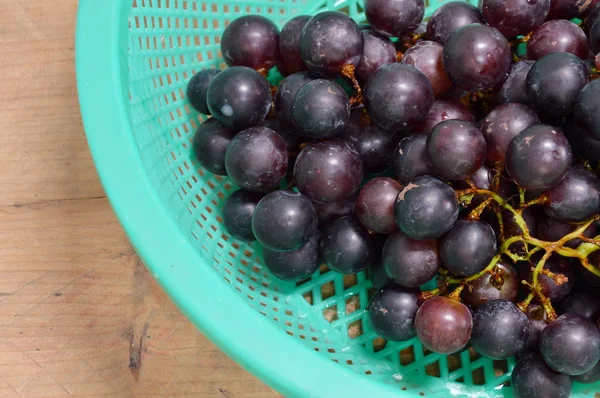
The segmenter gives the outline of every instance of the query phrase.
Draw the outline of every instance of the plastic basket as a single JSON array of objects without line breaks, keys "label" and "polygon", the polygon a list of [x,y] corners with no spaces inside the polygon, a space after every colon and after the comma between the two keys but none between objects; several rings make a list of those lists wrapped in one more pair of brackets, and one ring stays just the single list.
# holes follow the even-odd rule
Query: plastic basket
[{"label": "plastic basket", "polygon": [[[197,327],[244,367],[287,396],[358,397],[385,397],[512,396],[510,388],[499,388],[508,381],[514,360],[494,363],[469,351],[447,357],[425,351],[417,339],[402,343],[387,343],[377,340],[363,313],[371,286],[364,273],[349,278],[330,272],[318,272],[309,282],[298,285],[278,281],[264,269],[258,247],[233,240],[223,228],[220,210],[223,200],[236,189],[228,180],[203,171],[192,157],[191,138],[202,119],[191,109],[184,94],[187,82],[196,71],[212,67],[225,68],[219,53],[219,40],[224,27],[239,14],[258,13],[273,19],[280,27],[295,14],[312,14],[325,9],[343,9],[359,22],[364,21],[360,0],[80,0],[76,46],[77,74],[82,114],[90,147],[107,195],[138,253],[158,281]],[[593,396],[599,386],[579,386],[578,396]],[[443,1],[426,1],[428,17]]]}]

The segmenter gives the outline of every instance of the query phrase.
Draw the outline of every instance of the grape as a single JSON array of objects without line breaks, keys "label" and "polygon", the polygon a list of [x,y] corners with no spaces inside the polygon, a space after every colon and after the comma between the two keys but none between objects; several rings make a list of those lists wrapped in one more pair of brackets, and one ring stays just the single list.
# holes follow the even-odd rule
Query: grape
[{"label": "grape", "polygon": [[389,341],[405,341],[410,339],[416,335],[414,327],[414,318],[420,306],[420,291],[417,289],[407,289],[394,284],[390,284],[376,292],[367,308],[370,323],[376,333],[380,336]]},{"label": "grape", "polygon": [[584,289],[578,289],[573,292],[562,301],[559,304],[559,309],[561,314],[569,313],[581,316],[588,319],[592,322],[600,318],[600,301],[596,292],[595,294],[592,290]]},{"label": "grape", "polygon": [[363,29],[362,32],[364,39],[364,49],[360,63],[355,73],[358,80],[362,85],[366,84],[369,78],[379,67],[396,62],[396,51],[394,46],[390,39],[377,33],[370,29]]},{"label": "grape", "polygon": [[317,139],[331,138],[339,134],[343,129],[350,117],[350,101],[348,96],[343,89],[336,83],[332,81],[321,79],[317,79],[306,84],[298,90],[292,104],[291,114],[296,128],[305,136]]},{"label": "grape", "polygon": [[415,328],[417,335],[423,344],[428,350],[442,354],[450,354],[458,352],[467,345],[471,336],[473,325],[473,319],[470,310],[463,304],[457,301],[445,297],[437,296],[428,300],[420,307],[415,318]]},{"label": "grape", "polygon": [[442,122],[449,120],[463,120],[471,123],[475,123],[475,119],[471,112],[460,101],[446,100],[435,100],[426,119],[422,122],[416,125],[414,131],[427,134],[437,125]]},{"label": "grape", "polygon": [[246,67],[232,67],[221,72],[214,77],[209,85],[207,95],[207,105],[213,117],[222,123],[225,127],[239,131],[255,126],[264,121],[271,107],[272,97],[269,84],[266,79],[254,70]]},{"label": "grape", "polygon": [[223,216],[223,221],[226,229],[229,234],[238,239],[246,241],[254,241],[255,239],[252,229],[252,216],[259,202],[263,198],[263,194],[241,190],[237,190],[225,200],[222,210]]},{"label": "grape", "polygon": [[247,190],[261,192],[268,192],[277,187],[282,179],[286,174],[288,166],[288,154],[285,142],[275,131],[265,127],[254,127],[238,133],[232,140],[226,151],[225,162],[227,173],[234,183]]},{"label": "grape", "polygon": [[586,318],[572,314],[564,314],[555,321],[546,327],[542,333],[540,346],[542,355],[545,361],[551,369],[561,373],[573,376],[580,375],[589,371],[597,365],[600,360],[600,332],[596,326]]},{"label": "grape", "polygon": [[412,239],[421,240],[438,239],[451,230],[458,218],[459,209],[458,200],[452,188],[444,182],[432,176],[421,176],[409,183],[398,196],[395,207],[396,221],[400,230]]},{"label": "grape", "polygon": [[542,190],[551,188],[559,184],[566,176],[571,167],[573,158],[570,146],[565,136],[558,130],[551,126],[545,125],[536,125],[526,129],[517,135],[511,142],[508,147],[506,159],[506,168],[510,176],[523,188],[529,190]]},{"label": "grape", "polygon": [[266,248],[273,251],[286,252],[297,250],[306,244],[317,233],[317,215],[312,204],[308,198],[299,193],[291,191],[275,191],[265,196],[257,205],[252,218],[252,228],[257,241]]},{"label": "grape", "polygon": [[208,87],[213,78],[221,71],[217,69],[205,69],[195,74],[190,80],[187,87],[186,94],[191,106],[198,112],[205,115],[211,115],[207,105],[207,95]]},{"label": "grape", "polygon": [[441,5],[432,15],[427,25],[427,37],[443,45],[456,30],[464,26],[472,24],[480,24],[484,23],[483,17],[478,9],[474,6],[465,2],[453,1]]},{"label": "grape", "polygon": [[401,286],[406,287],[415,288],[425,284],[433,279],[437,273],[441,263],[439,255],[438,244],[437,240],[414,240],[408,237],[399,231],[397,231],[389,236],[384,245],[382,253],[382,263],[389,277],[396,283]]},{"label": "grape", "polygon": [[528,0],[483,0],[483,6],[482,10],[483,16],[487,23],[496,28],[507,37],[511,38],[527,34],[542,24],[546,18],[550,7],[550,0],[538,0],[534,1]]},{"label": "grape", "polygon": [[577,17],[584,16],[588,11],[589,6],[592,4],[592,0],[552,0],[549,15],[549,19],[572,19]]},{"label": "grape", "polygon": [[[575,276],[569,262],[566,258],[556,255],[552,255],[546,262],[544,266],[544,270],[548,271],[557,276],[563,279],[560,284],[550,277],[541,273],[538,276],[538,280],[542,293],[553,302],[557,302],[563,299],[569,295],[573,289],[575,280]],[[533,283],[533,271],[530,269],[525,269],[525,279],[527,279],[529,283]],[[534,267],[537,262],[536,260],[530,267]],[[534,258],[538,260],[541,258],[536,255]]]},{"label": "grape", "polygon": [[565,126],[565,133],[573,149],[573,152],[577,158],[583,158],[589,161],[600,161],[600,142],[591,138],[589,133],[582,129],[573,121],[568,121]]},{"label": "grape", "polygon": [[263,248],[264,262],[268,270],[281,280],[290,281],[299,281],[307,278],[320,268],[319,252],[320,234],[318,230],[306,244],[297,250],[286,252],[279,252]]},{"label": "grape", "polygon": [[324,204],[316,202],[312,202],[317,213],[319,222],[319,229],[322,231],[326,230],[334,221],[342,217],[353,215],[355,214],[355,208],[357,196],[355,195],[346,200],[339,202],[335,202]]},{"label": "grape", "polygon": [[292,105],[298,91],[308,83],[316,79],[308,72],[298,72],[286,77],[278,88],[274,98],[275,107],[278,113],[278,118],[287,126],[294,126],[292,115]]},{"label": "grape", "polygon": [[600,361],[596,366],[589,371],[581,375],[577,376],[573,378],[576,382],[584,384],[592,384],[597,382],[600,381]]},{"label": "grape", "polygon": [[[537,236],[538,220],[543,212],[539,206],[530,206],[523,211],[522,215],[531,236],[535,237]],[[504,227],[504,233],[506,238],[523,235],[523,232],[516,222],[512,212],[505,210],[502,212],[502,216]],[[524,247],[522,243],[517,243],[511,246],[511,249],[517,249],[513,251],[524,253]]]},{"label": "grape", "polygon": [[497,247],[496,242],[496,236],[492,228],[486,222],[471,220],[459,220],[452,229],[441,239],[440,252],[443,264],[451,273],[457,276],[464,277],[473,275],[485,269],[495,255]]},{"label": "grape", "polygon": [[532,109],[525,105],[517,103],[506,103],[494,109],[484,120],[481,129],[485,137],[487,144],[487,160],[492,163],[505,161],[507,149],[510,143],[514,137],[527,128],[540,123],[538,116]]},{"label": "grape", "polygon": [[443,46],[438,43],[431,41],[422,41],[409,48],[405,53],[402,62],[414,66],[426,75],[433,89],[436,96],[444,93],[450,89],[452,85],[444,69],[443,62]]},{"label": "grape", "polygon": [[528,308],[526,314],[530,322],[530,332],[528,340],[526,344],[526,349],[539,350],[540,340],[542,332],[546,328],[549,323],[547,316],[544,309],[541,305],[535,303],[531,303]]},{"label": "grape", "polygon": [[498,90],[497,97],[500,103],[514,102],[529,105],[530,103],[527,93],[526,77],[535,61],[525,60],[512,65],[509,73],[506,79]]},{"label": "grape", "polygon": [[369,122],[361,108],[352,111],[350,120],[346,125],[339,137],[349,142],[353,145],[360,155],[366,172],[372,174],[378,174],[386,171],[391,167],[394,151],[402,135],[384,130]]},{"label": "grape", "polygon": [[397,179],[405,185],[417,177],[425,175],[432,174],[432,168],[427,156],[426,150],[427,136],[422,134],[413,134],[402,139],[395,151],[393,157],[393,167],[394,173]]},{"label": "grape", "polygon": [[428,138],[427,145],[427,155],[437,175],[449,180],[463,180],[468,178],[483,166],[486,156],[486,142],[484,137],[480,130],[473,124],[459,120],[448,120],[437,125],[431,132]]},{"label": "grape", "polygon": [[221,40],[221,50],[225,63],[229,66],[243,66],[266,72],[276,65],[279,59],[278,43],[279,35],[279,30],[275,24],[270,20],[260,15],[246,15],[237,18],[228,25],[224,31]]},{"label": "grape", "polygon": [[[561,222],[546,216],[539,221],[538,232],[539,238],[545,241],[554,242],[575,231],[580,226]],[[583,235],[588,238],[592,238],[598,234],[598,229],[596,224],[591,224],[585,231]],[[580,239],[576,238],[571,240],[565,244],[566,247],[575,248],[584,242]]]},{"label": "grape", "polygon": [[564,20],[553,20],[545,23],[535,30],[528,43],[527,48],[527,55],[530,60],[538,60],[549,54],[554,53],[564,52],[573,54],[583,59],[587,58],[589,50],[589,44],[586,35],[580,27],[570,21]]},{"label": "grape", "polygon": [[600,18],[600,2],[597,2],[590,7],[588,16],[585,22],[588,31],[592,28],[596,21],[597,22]]},{"label": "grape", "polygon": [[381,261],[376,261],[371,264],[370,272],[369,275],[372,282],[373,288],[379,290],[381,289],[390,283],[390,279]]},{"label": "grape", "polygon": [[544,207],[547,215],[556,220],[564,222],[575,223],[582,223],[592,218],[600,213],[600,179],[594,174],[582,168],[574,167],[567,175],[563,181],[551,189],[546,192],[548,200]]},{"label": "grape", "polygon": [[591,51],[595,54],[599,53],[600,51],[600,24],[595,23],[591,28],[590,30],[589,37],[589,42],[591,49]]},{"label": "grape", "polygon": [[225,164],[225,155],[228,147],[236,133],[226,128],[222,125],[214,118],[210,118],[202,123],[197,130],[194,135],[192,144],[195,155],[201,166],[213,174],[222,175],[227,175]]},{"label": "grape", "polygon": [[374,123],[385,130],[400,130],[414,123],[420,122],[426,118],[432,106],[434,99],[433,90],[426,76],[415,67],[411,65],[400,63],[396,63],[382,66],[371,76],[364,90],[364,100],[367,111]]},{"label": "grape", "polygon": [[535,351],[530,351],[521,358],[513,370],[511,381],[513,388],[515,398],[569,398],[572,388],[572,381],[569,376],[560,374],[553,371],[548,367],[539,353]]},{"label": "grape", "polygon": [[351,216],[338,219],[324,232],[321,242],[320,247],[321,258],[331,270],[347,275],[359,272],[370,266],[374,261],[376,257],[373,239],[356,218]]},{"label": "grape", "polygon": [[[599,277],[590,271],[581,266],[575,268],[579,271],[580,276],[580,280],[584,281],[588,286],[595,288],[600,288],[600,277]],[[600,268],[600,251],[595,251],[597,252],[592,253],[588,258],[590,264],[597,269]]]},{"label": "grape", "polygon": [[[286,147],[289,152],[299,152],[299,147],[303,138],[302,136],[298,135],[296,131],[290,128],[286,128],[280,119],[281,118],[276,117],[276,118],[267,119],[258,126],[261,127],[265,127],[270,129],[274,131],[284,140]],[[294,163],[292,162],[290,167],[288,167],[288,172],[293,167]],[[290,156],[288,156],[289,160],[292,160]]]},{"label": "grape", "polygon": [[363,53],[364,39],[359,27],[348,15],[335,11],[325,11],[314,16],[305,24],[300,37],[300,52],[303,61],[311,72],[321,78],[334,78],[341,74],[344,67],[348,65],[358,67]]},{"label": "grape", "polygon": [[600,141],[600,104],[597,98],[600,98],[600,80],[594,80],[586,85],[580,92],[575,103],[574,114],[577,122],[588,134],[591,138]]},{"label": "grape", "polygon": [[504,80],[509,72],[512,58],[510,46],[505,37],[495,28],[479,24],[471,24],[458,29],[450,36],[444,46],[444,67],[451,82],[466,90],[473,91],[483,91],[494,87]]},{"label": "grape", "polygon": [[278,42],[280,58],[279,62],[277,66],[282,75],[287,76],[307,69],[306,65],[303,63],[300,51],[300,38],[302,30],[311,17],[306,15],[300,15],[291,19],[285,24],[280,33]]},{"label": "grape", "polygon": [[520,284],[517,272],[515,268],[507,262],[501,261],[496,264],[493,276],[491,273],[485,273],[480,277],[470,283],[472,289],[465,289],[463,296],[464,302],[472,308],[478,308],[487,301],[496,300],[506,300],[514,302],[516,300]]},{"label": "grape", "polygon": [[363,177],[363,166],[359,155],[352,145],[341,139],[331,139],[318,142],[309,143],[299,154],[294,170],[294,175],[298,190],[306,195],[313,201],[324,203],[341,202],[349,198],[358,191]]},{"label": "grape", "polygon": [[356,213],[358,218],[365,227],[377,233],[386,234],[390,234],[397,229],[394,214],[394,205],[397,197],[402,189],[402,185],[392,178],[386,177],[378,177],[366,184],[359,193],[356,204]]},{"label": "grape", "polygon": [[405,34],[414,31],[419,25],[423,19],[425,10],[424,0],[365,0],[364,5],[365,15],[372,28],[382,35],[394,37],[400,37]]},{"label": "grape", "polygon": [[473,328],[471,342],[472,346],[481,354],[495,360],[499,360],[506,359],[523,350],[528,339],[531,327],[527,317],[514,303],[504,300],[493,300],[485,303],[476,310],[473,315]]}]

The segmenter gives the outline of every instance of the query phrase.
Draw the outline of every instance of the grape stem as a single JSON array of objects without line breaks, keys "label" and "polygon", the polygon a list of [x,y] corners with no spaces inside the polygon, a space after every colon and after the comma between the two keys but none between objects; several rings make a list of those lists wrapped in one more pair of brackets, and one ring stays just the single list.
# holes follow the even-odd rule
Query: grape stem
[{"label": "grape stem", "polygon": [[356,93],[350,100],[352,106],[359,106],[362,102],[362,89],[358,81],[355,76],[355,66],[352,64],[347,64],[342,67],[341,74],[345,77],[350,80],[353,86],[356,91]]}]

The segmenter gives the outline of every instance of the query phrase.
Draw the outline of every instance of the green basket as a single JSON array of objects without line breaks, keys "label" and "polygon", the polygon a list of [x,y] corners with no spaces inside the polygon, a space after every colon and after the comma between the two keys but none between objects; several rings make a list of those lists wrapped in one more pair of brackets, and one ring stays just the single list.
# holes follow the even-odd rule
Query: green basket
[{"label": "green basket", "polygon": [[[195,325],[233,359],[287,396],[355,397],[440,397],[457,396],[490,397],[513,396],[506,386],[515,360],[494,362],[469,351],[449,356],[427,352],[417,339],[401,343],[386,343],[377,339],[364,315],[371,284],[364,273],[351,277],[321,271],[305,284],[284,283],[271,276],[263,266],[258,246],[245,244],[230,237],[223,227],[220,209],[224,199],[236,189],[229,180],[203,171],[192,156],[191,139],[202,118],[192,110],[184,94],[187,82],[195,72],[205,68],[224,68],[218,44],[224,27],[239,14],[263,14],[281,26],[294,15],[311,14],[328,9],[344,10],[361,23],[365,20],[360,0],[80,0],[76,42],[77,75],[82,114],[90,147],[105,190],[134,247],[157,280]],[[578,397],[593,397],[599,386],[578,386]],[[443,1],[426,1],[428,17]]]}]

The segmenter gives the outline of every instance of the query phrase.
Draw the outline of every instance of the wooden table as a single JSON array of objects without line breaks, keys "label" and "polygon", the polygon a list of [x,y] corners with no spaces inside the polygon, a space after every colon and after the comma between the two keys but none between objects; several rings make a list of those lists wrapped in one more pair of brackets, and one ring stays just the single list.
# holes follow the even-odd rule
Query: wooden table
[{"label": "wooden table", "polygon": [[138,259],[111,210],[95,172],[80,119],[75,81],[74,40],[77,0],[0,0],[0,396],[119,396],[269,397],[277,394],[233,362],[197,331],[166,296]]}]

